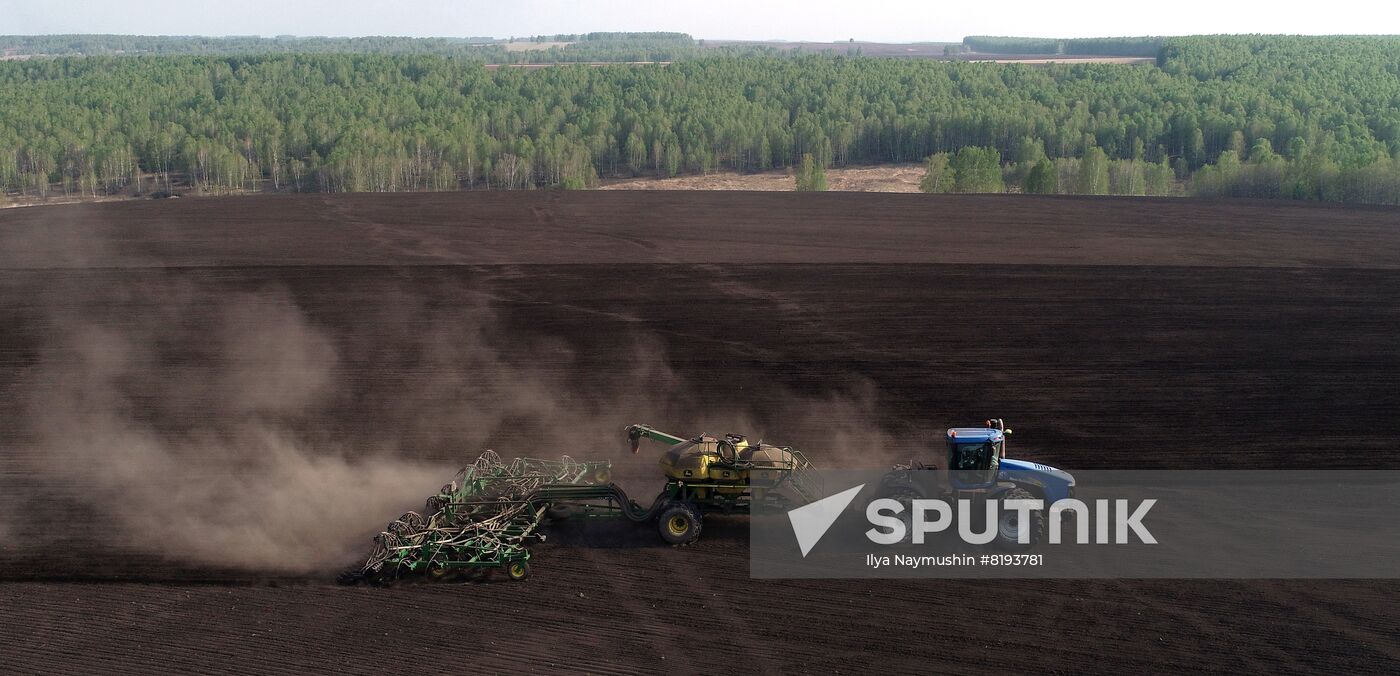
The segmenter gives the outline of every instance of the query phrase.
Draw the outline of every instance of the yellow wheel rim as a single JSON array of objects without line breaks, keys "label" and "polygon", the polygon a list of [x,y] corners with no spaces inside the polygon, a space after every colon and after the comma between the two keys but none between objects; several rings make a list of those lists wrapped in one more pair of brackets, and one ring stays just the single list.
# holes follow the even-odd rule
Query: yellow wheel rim
[{"label": "yellow wheel rim", "polygon": [[519,578],[524,576],[524,565],[518,561],[510,565],[509,573],[512,577]]},{"label": "yellow wheel rim", "polygon": [[688,529],[688,518],[678,515],[671,517],[668,521],[668,529],[671,534],[679,536],[684,534]]}]

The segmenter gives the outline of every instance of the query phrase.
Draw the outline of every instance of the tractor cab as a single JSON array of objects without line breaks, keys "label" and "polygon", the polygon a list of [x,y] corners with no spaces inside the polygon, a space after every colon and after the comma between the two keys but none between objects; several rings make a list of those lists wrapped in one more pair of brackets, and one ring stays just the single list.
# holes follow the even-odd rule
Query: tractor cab
[{"label": "tractor cab", "polygon": [[987,420],[987,427],[965,428],[951,428],[947,430],[947,467],[954,490],[966,490],[984,488],[997,483],[1001,460],[1005,457],[1006,435],[1011,433],[1000,419]]}]

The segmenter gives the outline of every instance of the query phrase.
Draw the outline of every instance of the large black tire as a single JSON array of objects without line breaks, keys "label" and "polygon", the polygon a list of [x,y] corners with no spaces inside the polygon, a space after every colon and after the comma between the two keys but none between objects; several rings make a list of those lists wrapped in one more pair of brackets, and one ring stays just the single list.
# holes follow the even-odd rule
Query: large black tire
[{"label": "large black tire", "polygon": [[[1030,529],[1029,542],[1024,544],[1019,542],[1020,523],[1016,512],[999,505],[997,529],[997,536],[993,543],[1003,550],[1018,551],[1030,549],[1042,541],[1046,533],[1044,510],[1033,510],[1029,512],[1029,523],[1024,525]],[[1014,488],[1001,495],[1000,501],[1023,499],[1032,501],[1037,497],[1023,488]]]},{"label": "large black tire", "polygon": [[661,512],[658,521],[659,532],[664,541],[673,545],[682,545],[691,543],[699,537],[702,526],[702,517],[698,509],[690,503],[678,502],[670,505]]},{"label": "large black tire", "polygon": [[885,498],[894,499],[905,507],[898,517],[903,523],[905,527],[904,537],[900,540],[899,544],[907,544],[912,543],[913,529],[913,501],[922,498],[921,494],[911,487],[895,488],[880,496]]}]

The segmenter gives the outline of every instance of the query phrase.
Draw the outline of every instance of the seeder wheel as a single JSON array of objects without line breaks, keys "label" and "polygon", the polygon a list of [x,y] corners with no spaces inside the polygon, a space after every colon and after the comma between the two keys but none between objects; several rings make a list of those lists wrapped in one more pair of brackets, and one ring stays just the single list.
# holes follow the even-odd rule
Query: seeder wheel
[{"label": "seeder wheel", "polygon": [[522,560],[516,560],[503,564],[503,568],[511,581],[518,581],[526,579],[530,573],[530,569],[528,561]]},{"label": "seeder wheel", "polygon": [[669,544],[678,545],[689,544],[698,538],[702,527],[702,518],[698,510],[691,504],[678,502],[663,510],[659,518],[658,524],[661,537]]}]

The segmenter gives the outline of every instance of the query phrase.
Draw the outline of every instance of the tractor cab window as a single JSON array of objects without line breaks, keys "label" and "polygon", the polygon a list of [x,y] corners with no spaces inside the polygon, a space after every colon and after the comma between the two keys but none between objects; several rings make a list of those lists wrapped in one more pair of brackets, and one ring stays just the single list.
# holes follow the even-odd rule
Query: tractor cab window
[{"label": "tractor cab window", "polygon": [[952,444],[950,458],[949,469],[957,471],[970,470],[987,470],[997,458],[999,444],[995,445],[987,443],[964,443],[962,444]]},{"label": "tractor cab window", "polygon": [[967,488],[984,486],[995,482],[999,467],[1001,442],[992,443],[954,443],[950,445],[949,470],[954,488]]}]

